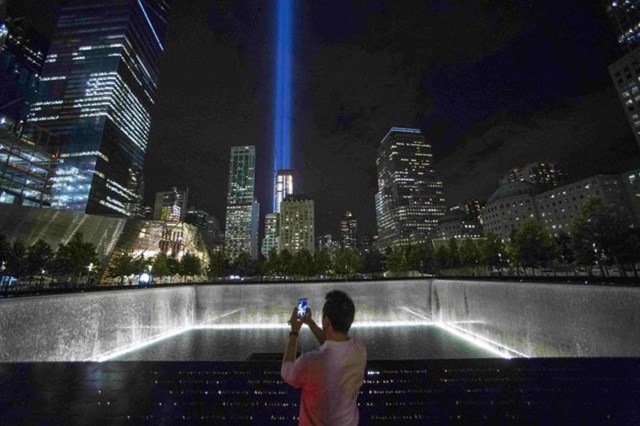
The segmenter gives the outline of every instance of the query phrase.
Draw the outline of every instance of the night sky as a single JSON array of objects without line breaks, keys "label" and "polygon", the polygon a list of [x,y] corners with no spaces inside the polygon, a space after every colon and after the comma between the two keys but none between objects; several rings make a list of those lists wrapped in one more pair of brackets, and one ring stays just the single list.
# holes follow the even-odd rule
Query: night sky
[{"label": "night sky", "polygon": [[[625,170],[640,166],[640,154],[606,69],[621,55],[601,2],[572,0],[520,1],[475,0],[471,2],[392,0],[325,0],[297,2],[295,30],[293,157],[296,192],[303,192],[316,199],[316,234],[337,233],[341,212],[350,209],[361,222],[361,233],[375,233],[376,150],[382,138],[391,126],[420,127],[434,148],[437,168],[444,178],[448,206],[472,198],[487,198],[497,186],[497,180],[511,167],[534,161],[555,161],[576,179],[595,173]],[[257,187],[263,215],[271,206],[271,185],[275,18],[274,0],[174,0],[161,68],[160,83],[145,169],[147,204],[151,204],[156,191],[189,186],[191,204],[211,212],[224,222],[229,152],[232,145],[257,145]],[[42,0],[16,0],[8,2],[26,11],[40,10],[35,24],[50,32],[55,1],[50,12],[42,11]]]}]

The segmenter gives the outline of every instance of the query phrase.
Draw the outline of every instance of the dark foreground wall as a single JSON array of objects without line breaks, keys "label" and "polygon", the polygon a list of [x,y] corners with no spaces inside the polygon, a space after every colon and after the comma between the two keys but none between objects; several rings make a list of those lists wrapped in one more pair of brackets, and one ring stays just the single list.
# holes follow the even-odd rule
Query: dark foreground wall
[{"label": "dark foreground wall", "polygon": [[79,361],[96,358],[106,353],[162,334],[192,326],[195,318],[195,290],[191,286],[176,288],[163,288],[140,290],[82,293],[0,300],[0,362],[13,361]]},{"label": "dark foreground wall", "polygon": [[640,356],[640,288],[620,287],[605,287],[581,285],[447,280],[435,280],[432,285],[432,315],[435,320],[447,322],[456,321],[456,326],[494,340],[529,356],[540,357],[571,356],[578,357]]}]

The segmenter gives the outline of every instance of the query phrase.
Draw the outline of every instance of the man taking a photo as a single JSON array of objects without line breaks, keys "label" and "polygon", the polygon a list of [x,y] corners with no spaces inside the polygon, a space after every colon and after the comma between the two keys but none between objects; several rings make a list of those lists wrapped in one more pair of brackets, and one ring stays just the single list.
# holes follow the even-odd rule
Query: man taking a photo
[{"label": "man taking a photo", "polygon": [[[348,332],[355,317],[355,307],[350,297],[342,291],[334,290],[326,294],[322,314],[322,330],[314,321],[309,307],[305,316],[299,318],[295,308],[290,320],[291,329],[284,354],[281,371],[282,379],[295,388],[302,388],[302,395],[299,418],[299,425],[357,425],[359,418],[357,403],[357,397],[364,380],[364,372],[366,364],[366,349],[363,343],[349,337]],[[318,350],[306,353],[296,359],[297,344],[300,330],[303,324],[307,324],[321,345]]]}]

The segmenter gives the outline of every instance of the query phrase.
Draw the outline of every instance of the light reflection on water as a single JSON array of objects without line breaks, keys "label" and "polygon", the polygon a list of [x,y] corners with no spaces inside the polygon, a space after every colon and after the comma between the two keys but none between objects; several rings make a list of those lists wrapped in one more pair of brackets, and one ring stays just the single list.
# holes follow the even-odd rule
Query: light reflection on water
[{"label": "light reflection on water", "polygon": [[[252,353],[282,353],[287,337],[287,330],[282,328],[272,329],[248,329],[194,329],[135,351],[119,356],[117,360],[174,361],[245,361]],[[368,359],[375,360],[483,358],[497,357],[496,355],[475,346],[438,327],[430,325],[416,325],[412,326],[356,327],[350,331],[351,337],[364,341],[367,347]],[[303,329],[300,338],[299,350],[303,352],[315,349],[319,346],[308,329]]]}]

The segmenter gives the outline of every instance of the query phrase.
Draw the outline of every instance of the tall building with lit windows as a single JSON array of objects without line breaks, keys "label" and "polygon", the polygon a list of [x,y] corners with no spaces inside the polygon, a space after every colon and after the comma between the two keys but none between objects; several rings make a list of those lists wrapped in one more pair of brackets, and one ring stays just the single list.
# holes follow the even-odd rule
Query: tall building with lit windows
[{"label": "tall building with lit windows", "polygon": [[293,194],[293,175],[291,170],[287,170],[283,169],[277,171],[275,180],[274,197],[274,212],[279,214],[281,203],[286,196]]},{"label": "tall building with lit windows", "polygon": [[240,253],[245,252],[250,254],[251,258],[257,259],[258,251],[259,204],[255,197],[255,146],[237,146],[231,148],[225,230],[225,250],[233,261]]},{"label": "tall building with lit windows", "polygon": [[187,208],[188,202],[188,188],[185,190],[178,190],[175,186],[171,191],[157,192],[155,198],[153,218],[155,220],[168,221],[184,221],[188,210]]},{"label": "tall building with lit windows", "polygon": [[262,255],[266,257],[273,251],[278,252],[279,246],[279,213],[271,213],[266,215],[265,214],[264,237],[262,242],[261,251]]},{"label": "tall building with lit windows", "polygon": [[341,220],[340,225],[340,233],[341,243],[343,247],[358,248],[358,222],[357,220],[350,211],[345,211]]},{"label": "tall building with lit windows", "polygon": [[640,0],[608,0],[606,10],[611,21],[616,38],[620,46],[626,53],[623,57],[609,66],[609,72],[613,81],[624,111],[638,145],[640,146]]},{"label": "tall building with lit windows", "polygon": [[37,98],[40,77],[49,45],[49,41],[31,27],[29,17],[9,15],[0,19],[0,128],[5,129],[18,128],[27,116],[31,105]]},{"label": "tall building with lit windows", "polygon": [[281,207],[279,229],[279,251],[288,250],[292,255],[304,249],[313,254],[315,250],[314,211],[314,201],[306,195],[299,194],[295,195],[288,195],[282,202]]},{"label": "tall building with lit windows", "polygon": [[618,43],[627,51],[631,51],[635,48],[640,46],[640,0],[607,0],[606,11],[612,23]]},{"label": "tall building with lit windows", "polygon": [[164,49],[163,44],[169,7],[169,0],[101,0],[87,1],[71,0],[60,12],[55,33],[43,69],[38,101],[32,104],[28,120],[66,139],[52,187],[52,207],[84,213],[132,215],[137,209],[141,200],[142,181],[141,177],[151,124],[151,113],[157,92],[159,61]]},{"label": "tall building with lit windows", "polygon": [[446,213],[443,182],[437,175],[433,165],[432,148],[419,129],[394,127],[384,137],[378,149],[376,164],[378,173],[378,191],[375,196],[378,233],[378,247],[383,250],[388,247],[413,245],[426,243],[431,233],[436,229],[439,220]]}]

